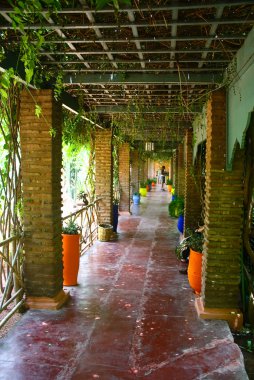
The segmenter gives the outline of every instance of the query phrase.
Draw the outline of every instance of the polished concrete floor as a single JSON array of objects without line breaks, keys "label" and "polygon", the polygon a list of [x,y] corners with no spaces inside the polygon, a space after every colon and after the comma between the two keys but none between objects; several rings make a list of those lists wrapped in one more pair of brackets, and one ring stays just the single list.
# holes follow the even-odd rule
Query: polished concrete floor
[{"label": "polished concrete floor", "polygon": [[178,273],[178,264],[174,251],[178,236],[175,220],[168,217],[169,193],[160,191],[159,187],[151,191],[146,199],[142,198],[142,205],[133,207],[131,216],[121,216],[119,222],[118,239],[107,243],[98,242],[81,260],[78,286],[69,288],[71,295],[69,303],[59,311],[29,311],[0,343],[0,379],[41,380],[57,379],[62,380],[76,379],[123,380],[141,379],[156,380],[184,380],[199,379],[220,380],[247,379],[241,352],[234,342],[226,321],[206,321],[198,319],[194,307],[194,295],[188,285],[187,276]]}]

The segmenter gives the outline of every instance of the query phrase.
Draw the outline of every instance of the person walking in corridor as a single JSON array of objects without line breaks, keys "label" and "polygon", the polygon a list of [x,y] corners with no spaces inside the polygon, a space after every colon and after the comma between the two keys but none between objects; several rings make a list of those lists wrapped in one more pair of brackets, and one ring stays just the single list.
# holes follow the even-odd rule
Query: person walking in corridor
[{"label": "person walking in corridor", "polygon": [[165,170],[165,166],[163,165],[161,169],[161,190],[164,191],[165,191],[164,187],[165,181],[165,174],[166,176]]}]

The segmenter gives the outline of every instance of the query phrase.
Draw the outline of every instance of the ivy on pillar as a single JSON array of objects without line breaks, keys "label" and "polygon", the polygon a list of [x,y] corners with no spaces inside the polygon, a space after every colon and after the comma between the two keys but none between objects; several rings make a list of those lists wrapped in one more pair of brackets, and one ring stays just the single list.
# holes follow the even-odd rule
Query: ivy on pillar
[{"label": "ivy on pillar", "polygon": [[119,179],[121,195],[120,197],[119,212],[123,213],[130,214],[130,147],[128,143],[123,143],[119,148]]},{"label": "ivy on pillar", "polygon": [[184,203],[185,207],[184,212],[184,235],[186,236],[186,228],[197,229],[201,216],[202,207],[201,206],[200,193],[198,188],[198,184],[200,180],[198,177],[198,173],[194,173],[193,158],[193,147],[192,143],[193,139],[193,129],[186,129],[185,140],[185,188]]},{"label": "ivy on pillar", "polygon": [[202,278],[202,296],[196,300],[197,311],[202,318],[227,320],[233,329],[238,329],[242,323],[242,315],[238,308],[241,262],[243,216],[243,152],[238,149],[232,171],[226,171],[226,95],[221,89],[212,94],[207,106],[207,133],[206,156],[206,182],[205,205],[205,219],[203,263]]},{"label": "ivy on pillar", "polygon": [[99,223],[107,223],[112,224],[112,216],[113,194],[113,169],[112,146],[112,130],[108,129],[102,130],[97,128],[95,138],[95,193],[97,198],[102,198],[100,202]]},{"label": "ivy on pillar", "polygon": [[[24,279],[26,294],[26,305],[31,308],[43,308],[56,309],[61,307],[68,297],[63,290],[62,242],[61,231],[62,227],[61,216],[61,209],[62,201],[61,196],[62,138],[61,129],[62,109],[61,104],[55,101],[52,90],[23,90],[21,94],[20,107],[21,165],[22,172],[24,213],[23,219],[24,223]],[[42,113],[38,118],[35,114],[35,105],[41,106]]]}]

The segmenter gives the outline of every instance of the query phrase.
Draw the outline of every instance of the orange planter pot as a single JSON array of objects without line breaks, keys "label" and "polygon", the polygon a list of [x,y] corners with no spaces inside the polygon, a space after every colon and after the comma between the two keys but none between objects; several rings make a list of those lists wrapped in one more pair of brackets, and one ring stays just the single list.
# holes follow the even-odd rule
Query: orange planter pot
[{"label": "orange planter pot", "polygon": [[80,235],[76,235],[62,234],[63,240],[63,275],[64,283],[62,283],[66,286],[72,286],[77,285],[77,279],[79,267],[80,256],[80,252],[79,243]]},{"label": "orange planter pot", "polygon": [[167,185],[169,193],[170,192],[172,191],[172,185]]},{"label": "orange planter pot", "polygon": [[200,294],[201,290],[201,283],[202,263],[202,253],[197,252],[190,249],[189,263],[188,268],[188,277],[189,283],[191,287],[195,292],[195,293]]}]

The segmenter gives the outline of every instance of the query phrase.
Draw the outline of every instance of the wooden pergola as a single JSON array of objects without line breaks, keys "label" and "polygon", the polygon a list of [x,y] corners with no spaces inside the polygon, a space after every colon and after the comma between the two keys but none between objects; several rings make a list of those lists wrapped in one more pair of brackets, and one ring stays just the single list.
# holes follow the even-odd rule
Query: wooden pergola
[{"label": "wooden pergola", "polygon": [[[21,135],[26,196],[33,201],[36,196],[35,192],[31,195],[33,177],[30,170],[30,134],[35,138],[35,142],[41,149],[41,135],[45,133],[43,147],[36,157],[41,165],[39,172],[41,178],[44,168],[44,156],[48,158],[49,167],[58,182],[50,181],[47,190],[50,194],[50,200],[42,195],[41,206],[45,200],[57,206],[47,214],[49,229],[54,232],[49,250],[52,256],[36,251],[37,247],[30,246],[32,238],[26,242],[32,254],[26,265],[25,278],[30,306],[37,302],[41,308],[45,296],[57,305],[64,302],[60,264],[61,260],[61,218],[60,214],[61,202],[60,175],[61,169],[61,108],[54,100],[52,89],[59,74],[63,79],[62,105],[78,113],[80,108],[89,114],[96,115],[96,136],[95,151],[97,163],[96,174],[96,195],[103,196],[102,213],[105,222],[110,222],[112,218],[112,126],[117,119],[119,127],[127,138],[119,154],[122,175],[120,179],[124,194],[121,212],[130,213],[130,169],[131,155],[128,137],[132,137],[134,149],[143,141],[152,141],[156,151],[167,148],[174,172],[174,182],[178,195],[185,197],[185,226],[194,227],[200,213],[199,197],[195,191],[195,179],[193,175],[193,163],[199,143],[206,141],[206,168],[201,174],[205,176],[206,190],[204,197],[205,209],[204,213],[205,237],[201,301],[197,305],[198,312],[206,317],[233,319],[233,323],[239,324],[238,309],[242,240],[246,213],[244,186],[248,187],[244,164],[247,160],[245,144],[254,104],[251,81],[253,66],[253,41],[254,7],[253,0],[163,1],[135,1],[132,6],[121,7],[117,12],[110,6],[97,10],[88,6],[85,0],[74,0],[49,13],[47,9],[37,10],[32,20],[21,28],[14,28],[12,17],[16,10],[9,6],[7,1],[2,1],[0,9],[0,39],[5,55],[0,65],[3,70],[16,66],[25,81],[23,64],[19,60],[20,39],[25,34],[32,45],[37,43],[36,31],[43,37],[43,44],[37,52],[35,72],[50,74],[50,80],[42,82],[40,88],[32,89],[33,102],[25,91],[21,94],[21,111],[20,115]],[[38,225],[42,224],[38,216],[38,207],[32,203],[24,225],[30,233],[34,219],[38,217]],[[42,120],[38,120],[33,111],[34,100],[45,110],[49,123],[47,132]],[[132,156],[132,164],[138,174],[140,168],[137,163],[138,155]],[[53,127],[57,133],[55,141],[48,133]],[[240,88],[240,101],[235,94],[235,82]],[[193,145],[193,132],[194,128],[199,140]],[[38,280],[35,275],[42,271],[42,277]],[[245,192],[249,194],[246,204],[250,204],[250,191]],[[140,181],[137,174],[136,183]],[[58,255],[53,254],[56,248]]]}]

